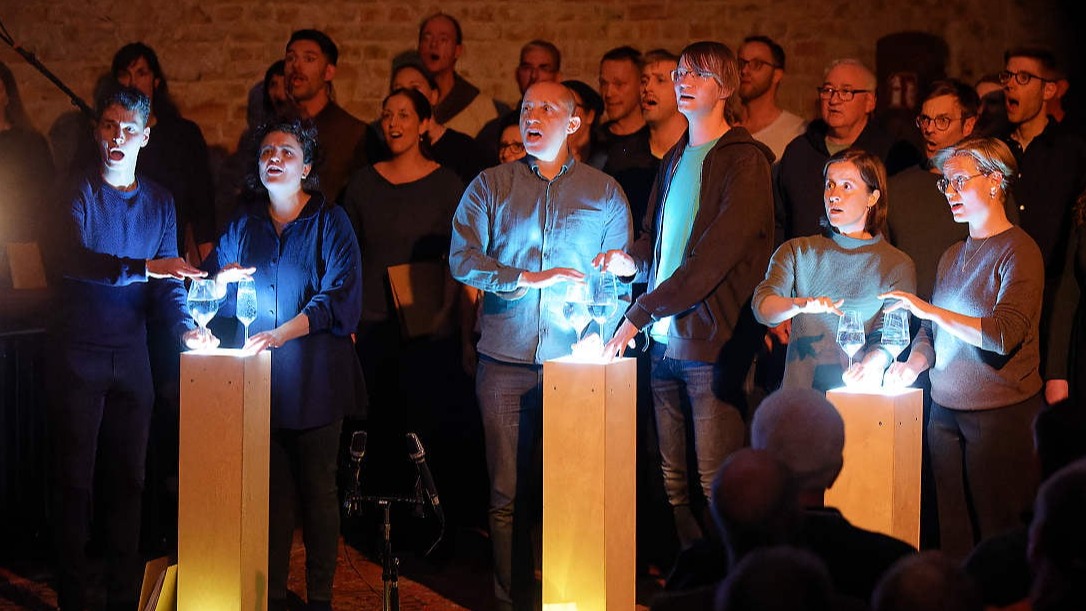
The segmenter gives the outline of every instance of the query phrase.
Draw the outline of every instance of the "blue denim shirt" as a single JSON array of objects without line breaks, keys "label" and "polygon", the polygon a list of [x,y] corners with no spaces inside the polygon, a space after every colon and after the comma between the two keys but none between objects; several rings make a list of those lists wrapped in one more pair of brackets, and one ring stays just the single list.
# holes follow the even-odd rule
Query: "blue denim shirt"
[{"label": "blue denim shirt", "polygon": [[[321,193],[314,193],[297,218],[285,225],[277,236],[265,202],[243,209],[227,228],[204,265],[211,273],[232,262],[257,268],[253,275],[258,301],[258,316],[250,327],[250,335],[278,327],[303,312],[309,319],[309,333],[272,350],[272,398],[271,423],[273,428],[306,429],[329,424],[357,407],[360,371],[350,338],[361,315],[362,288],[360,250],[344,209],[327,203]],[[234,316],[234,287],[227,304],[219,311],[219,316]],[[241,345],[241,325],[233,343],[224,338],[224,345]]]},{"label": "blue denim shirt", "polygon": [[627,248],[633,236],[629,206],[616,180],[585,164],[577,164],[571,157],[552,181],[541,176],[533,157],[486,169],[467,187],[453,220],[450,265],[453,277],[484,292],[481,325],[482,334],[477,350],[483,355],[508,363],[535,364],[570,354],[570,347],[576,340],[575,333],[562,316],[565,282],[541,289],[516,288],[521,272],[566,267],[588,273],[594,256],[606,250]]}]

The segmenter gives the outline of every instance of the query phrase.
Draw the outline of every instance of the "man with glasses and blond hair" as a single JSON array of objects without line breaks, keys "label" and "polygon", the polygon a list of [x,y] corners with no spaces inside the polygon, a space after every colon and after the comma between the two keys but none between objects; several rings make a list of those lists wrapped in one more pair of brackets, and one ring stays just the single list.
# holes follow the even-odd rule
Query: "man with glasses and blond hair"
[{"label": "man with glasses and blond hair", "polygon": [[878,156],[885,164],[890,175],[916,163],[919,157],[914,148],[906,142],[894,140],[884,129],[874,123],[870,116],[876,105],[877,77],[858,59],[845,58],[833,61],[827,69],[822,83],[817,89],[820,102],[820,119],[810,123],[803,135],[794,139],[786,148],[780,160],[777,181],[777,241],[821,233],[825,227],[822,176],[824,164],[832,155],[848,148],[858,148]]},{"label": "man with glasses and blond hair", "polygon": [[[648,291],[636,299],[604,351],[607,356],[621,355],[636,334],[645,329],[650,337],[651,380],[665,489],[674,514],[679,540],[685,549],[701,538],[706,525],[692,505],[690,480],[694,480],[708,499],[712,480],[727,456],[744,445],[742,382],[754,348],[761,339],[750,308],[750,297],[768,265],[773,243],[771,150],[754,140],[745,128],[731,126],[724,115],[727,103],[740,84],[734,53],[722,43],[694,42],[684,50],[672,75],[678,108],[688,121],[686,133],[662,160],[643,223],[643,232],[628,252],[608,250],[594,261],[609,271],[636,280],[647,279]],[[697,473],[687,474],[687,428],[693,429]]]},{"label": "man with glasses and blond hair", "polygon": [[785,148],[793,139],[803,133],[806,125],[804,119],[779,107],[777,101],[778,90],[785,73],[785,54],[783,48],[769,37],[756,35],[745,38],[737,53],[740,81],[738,93],[744,109],[743,126],[751,132],[754,138],[770,147],[778,161],[782,155]]},{"label": "man with glasses and blond hair", "polygon": [[[1045,114],[1045,104],[1057,94],[1057,81],[1063,74],[1055,53],[1046,47],[1016,47],[1004,53],[1005,68],[998,76],[1003,86],[1010,131],[1000,138],[1008,145],[1018,165],[1019,175],[1011,189],[1018,206],[1021,227],[1035,240],[1041,251],[1045,266],[1045,293],[1041,321],[1041,336],[1045,339],[1056,287],[1065,262],[1072,208],[1077,197],[1086,190],[1086,144],[1077,136],[1063,129],[1058,122]],[[1046,379],[1046,400],[1053,403],[1067,396],[1067,380],[1049,378],[1045,347],[1042,344],[1042,374]]]}]

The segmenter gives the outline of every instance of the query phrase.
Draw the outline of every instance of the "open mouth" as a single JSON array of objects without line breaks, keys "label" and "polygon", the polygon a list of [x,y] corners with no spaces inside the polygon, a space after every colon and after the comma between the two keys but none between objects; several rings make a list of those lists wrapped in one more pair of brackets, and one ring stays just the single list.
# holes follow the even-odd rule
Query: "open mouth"
[{"label": "open mouth", "polygon": [[964,209],[964,205],[960,202],[950,203],[950,209],[953,214],[958,214]]},{"label": "open mouth", "polygon": [[117,148],[112,148],[108,150],[108,157],[110,161],[117,162],[121,161],[126,157],[125,152]]},{"label": "open mouth", "polygon": [[283,174],[284,172],[283,168],[273,165],[269,165],[265,171],[266,175],[271,176],[278,176]]},{"label": "open mouth", "polygon": [[540,130],[530,129],[525,132],[525,137],[524,139],[526,144],[531,143],[537,143],[543,138],[543,134]]}]

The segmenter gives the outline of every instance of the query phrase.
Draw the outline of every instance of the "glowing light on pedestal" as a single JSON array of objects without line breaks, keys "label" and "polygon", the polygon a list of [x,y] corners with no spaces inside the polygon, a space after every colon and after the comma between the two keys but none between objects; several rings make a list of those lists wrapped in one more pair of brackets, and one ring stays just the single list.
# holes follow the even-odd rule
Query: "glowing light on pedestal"
[{"label": "glowing light on pedestal", "polygon": [[185,352],[181,357],[181,384],[178,535],[178,611],[262,610],[267,608],[267,560],[270,409],[270,352],[253,355],[240,350],[217,349]]},{"label": "glowing light on pedestal", "polygon": [[543,601],[545,609],[591,611],[631,610],[635,607],[636,415],[636,360],[623,358],[612,362],[583,363],[568,357],[544,362],[543,451]]},{"label": "glowing light on pedestal", "polygon": [[826,493],[826,503],[840,510],[845,517],[858,527],[886,534],[919,546],[920,485],[923,417],[922,390],[914,388],[884,388],[870,389],[845,387],[827,391],[827,398],[843,417],[845,428],[844,467],[833,487]]}]

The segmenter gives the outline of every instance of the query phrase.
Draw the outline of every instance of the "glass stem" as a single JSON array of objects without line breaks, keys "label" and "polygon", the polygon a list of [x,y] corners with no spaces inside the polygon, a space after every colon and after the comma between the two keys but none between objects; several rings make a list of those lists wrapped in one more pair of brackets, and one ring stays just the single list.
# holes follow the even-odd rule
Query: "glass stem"
[{"label": "glass stem", "polygon": [[242,326],[244,326],[244,339],[243,346],[248,343],[249,336],[248,331],[249,325],[250,324],[246,323]]}]

